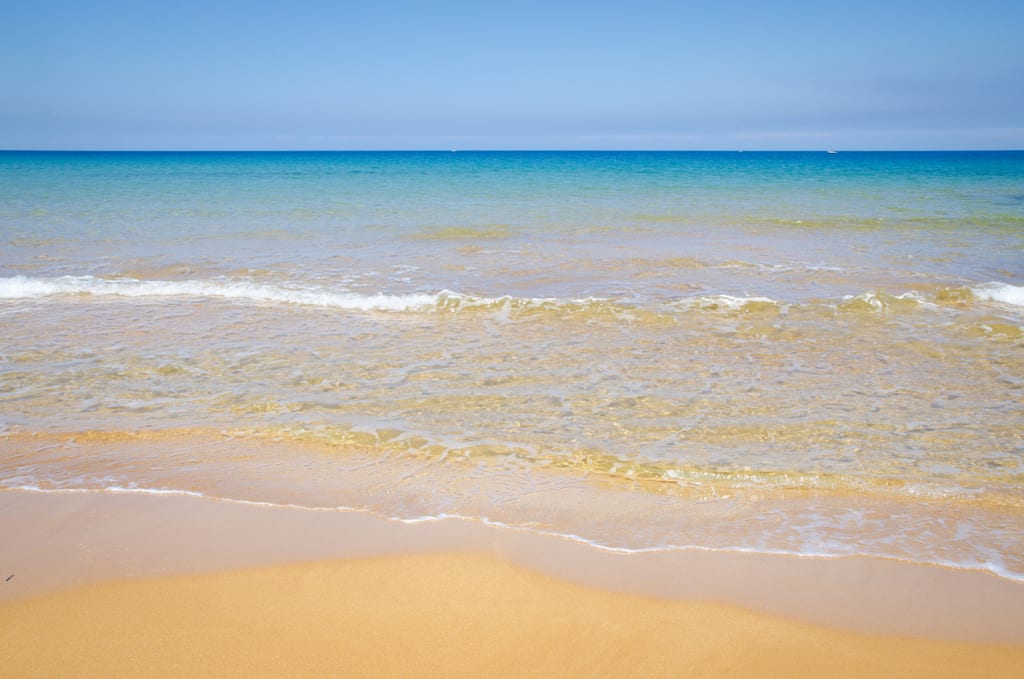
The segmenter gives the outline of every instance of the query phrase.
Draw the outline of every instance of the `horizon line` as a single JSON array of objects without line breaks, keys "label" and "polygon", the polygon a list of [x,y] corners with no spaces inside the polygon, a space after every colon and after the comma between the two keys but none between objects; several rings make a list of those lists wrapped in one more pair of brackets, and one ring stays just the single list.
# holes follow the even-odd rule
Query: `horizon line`
[{"label": "horizon line", "polygon": [[324,148],[320,149],[288,148],[277,149],[273,148],[190,148],[182,149],[160,148],[130,148],[120,149],[98,148],[0,148],[0,153],[826,153],[830,154],[847,153],[986,153],[1023,152],[1024,148],[939,148],[929,149],[895,148],[851,149],[821,147],[810,148],[745,149],[737,148],[699,149],[676,148],[668,149],[636,148],[632,149],[616,148],[465,148]]}]

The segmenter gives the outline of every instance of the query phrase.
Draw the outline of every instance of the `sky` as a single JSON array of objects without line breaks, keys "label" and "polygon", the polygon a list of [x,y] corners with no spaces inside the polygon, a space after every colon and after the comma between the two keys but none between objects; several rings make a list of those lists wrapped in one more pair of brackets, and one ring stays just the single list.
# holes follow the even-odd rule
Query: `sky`
[{"label": "sky", "polygon": [[1024,3],[1019,0],[843,0],[794,1],[748,0],[590,2],[486,2],[365,0],[276,2],[217,0],[20,0],[0,8],[0,149],[1024,149]]}]

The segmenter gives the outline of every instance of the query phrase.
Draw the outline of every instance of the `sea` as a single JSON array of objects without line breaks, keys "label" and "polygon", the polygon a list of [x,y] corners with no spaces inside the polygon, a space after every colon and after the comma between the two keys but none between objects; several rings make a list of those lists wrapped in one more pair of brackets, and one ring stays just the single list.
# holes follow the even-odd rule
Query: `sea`
[{"label": "sea", "polygon": [[364,511],[406,522],[462,519],[563,536],[609,551],[720,550],[830,557],[862,555],[984,571],[1024,582],[1024,152],[438,152],[1,152],[0,157],[0,489],[41,492],[178,493],[320,511]]}]

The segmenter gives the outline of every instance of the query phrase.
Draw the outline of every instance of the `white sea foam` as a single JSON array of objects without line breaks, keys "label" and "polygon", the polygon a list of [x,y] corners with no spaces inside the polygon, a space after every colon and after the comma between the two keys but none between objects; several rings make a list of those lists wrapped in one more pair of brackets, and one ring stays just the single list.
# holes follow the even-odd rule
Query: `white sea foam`
[{"label": "white sea foam", "polygon": [[16,277],[0,278],[0,299],[16,300],[60,296],[150,298],[214,298],[254,302],[289,304],[332,308],[355,311],[409,312],[452,311],[477,308],[489,309],[499,312],[582,307],[608,303],[606,299],[593,297],[565,299],[551,298],[485,297],[469,295],[447,290],[431,293],[385,294],[363,294],[320,287],[289,287],[226,279],[171,281],[134,279],[130,278],[106,279],[89,276],[67,276],[51,278]]},{"label": "white sea foam", "polygon": [[841,300],[846,304],[857,302],[863,303],[875,311],[883,311],[891,309],[894,304],[901,302],[912,302],[919,307],[934,309],[937,305],[927,300],[919,293],[915,291],[910,291],[897,295],[893,295],[872,291],[868,291],[858,295],[845,295]]},{"label": "white sea foam", "polygon": [[712,296],[705,296],[684,298],[676,301],[676,305],[683,308],[696,309],[707,311],[732,311],[741,310],[751,305],[768,305],[779,306],[779,302],[768,297],[756,296],[710,295]]},{"label": "white sea foam", "polygon": [[972,292],[980,299],[988,301],[993,301],[1016,306],[1024,306],[1024,286],[1019,286],[994,282],[973,288]]},{"label": "white sea foam", "polygon": [[15,484],[0,487],[3,490],[18,491],[45,494],[91,494],[100,493],[123,494],[155,495],[162,496],[184,496],[204,498],[210,497],[200,492],[176,489],[133,487],[114,485],[99,488],[77,487],[67,487],[45,488],[33,483],[18,483],[16,479],[8,479]]},{"label": "white sea foam", "polygon": [[25,299],[61,295],[76,295],[134,297],[169,297],[218,298],[262,302],[271,302],[367,311],[389,311],[393,312],[429,310],[445,304],[456,303],[470,299],[447,290],[434,294],[416,293],[397,295],[378,294],[366,295],[348,292],[334,292],[322,289],[288,288],[242,281],[219,280],[193,281],[167,281],[126,279],[103,279],[90,276],[67,276],[56,278],[35,278],[17,276],[0,279],[0,299]]},{"label": "white sea foam", "polygon": [[[14,276],[0,279],[0,300],[21,300],[51,297],[133,298],[223,299],[245,302],[284,304],[330,308],[353,311],[402,312],[450,312],[469,309],[488,309],[497,312],[564,309],[568,311],[617,303],[612,299],[593,297],[565,299],[551,298],[481,297],[448,290],[430,293],[383,294],[365,294],[316,286],[289,286],[219,278],[200,280],[173,281],[126,278],[108,279],[89,276],[34,277]],[[785,305],[767,296],[736,296],[723,294],[680,298],[670,304],[677,309],[708,312],[733,312],[773,306],[784,309]],[[977,299],[1024,307],[1024,287],[1000,283],[989,283],[971,289]],[[892,296],[872,292],[845,296],[842,302],[860,301],[877,310],[887,309],[893,301],[911,301],[922,307],[936,306],[914,291]],[[632,305],[626,305],[622,310],[629,311]]]}]

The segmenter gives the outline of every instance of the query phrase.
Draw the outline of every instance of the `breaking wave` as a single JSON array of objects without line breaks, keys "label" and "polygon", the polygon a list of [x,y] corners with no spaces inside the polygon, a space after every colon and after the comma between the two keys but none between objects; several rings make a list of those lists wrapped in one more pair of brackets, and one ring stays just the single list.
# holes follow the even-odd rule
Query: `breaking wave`
[{"label": "breaking wave", "polygon": [[[640,310],[636,305],[625,301],[597,297],[571,298],[499,296],[491,297],[470,295],[448,290],[431,293],[388,294],[384,293],[366,294],[344,291],[334,291],[320,287],[289,287],[226,279],[167,281],[124,278],[108,279],[91,276],[69,276],[46,278],[16,277],[0,278],[0,299],[16,300],[56,296],[158,298],[212,298],[321,307],[358,311],[409,312],[441,312],[465,309],[505,310],[525,313],[558,311],[570,314],[585,311],[589,312],[628,313]],[[708,311],[744,311],[778,306],[777,302],[766,297],[736,297],[725,295],[680,298],[672,307]]]},{"label": "breaking wave", "polygon": [[[726,294],[697,295],[658,301],[643,301],[597,297],[563,298],[547,297],[480,296],[449,290],[392,294],[381,292],[370,294],[334,289],[318,285],[284,285],[225,278],[198,280],[151,280],[122,277],[111,279],[91,276],[29,277],[19,275],[0,279],[0,300],[26,300],[53,297],[106,298],[150,298],[219,299],[255,303],[281,304],[369,312],[414,313],[478,310],[525,316],[540,314],[603,316],[631,319],[652,315],[663,320],[683,312],[722,314],[743,314],[765,312],[783,312],[793,305],[762,295],[735,296]],[[818,300],[809,304],[847,311],[909,311],[946,306],[961,306],[980,301],[1024,307],[1024,286],[992,282],[974,287],[940,288],[933,295],[910,291],[899,294],[871,291],[834,300]]]},{"label": "breaking wave", "polygon": [[62,295],[74,295],[134,297],[179,297],[218,298],[259,302],[271,302],[367,311],[414,311],[432,309],[450,298],[461,298],[461,296],[447,291],[435,294],[365,295],[346,292],[331,292],[320,289],[288,288],[242,281],[219,280],[197,281],[166,281],[127,279],[104,279],[91,276],[66,276],[55,278],[34,278],[17,276],[0,280],[0,299],[23,299]]},{"label": "breaking wave", "polygon": [[982,300],[999,302],[1005,304],[1016,306],[1024,306],[1024,286],[1019,286],[994,282],[979,286],[971,289],[972,293],[978,298]]}]

